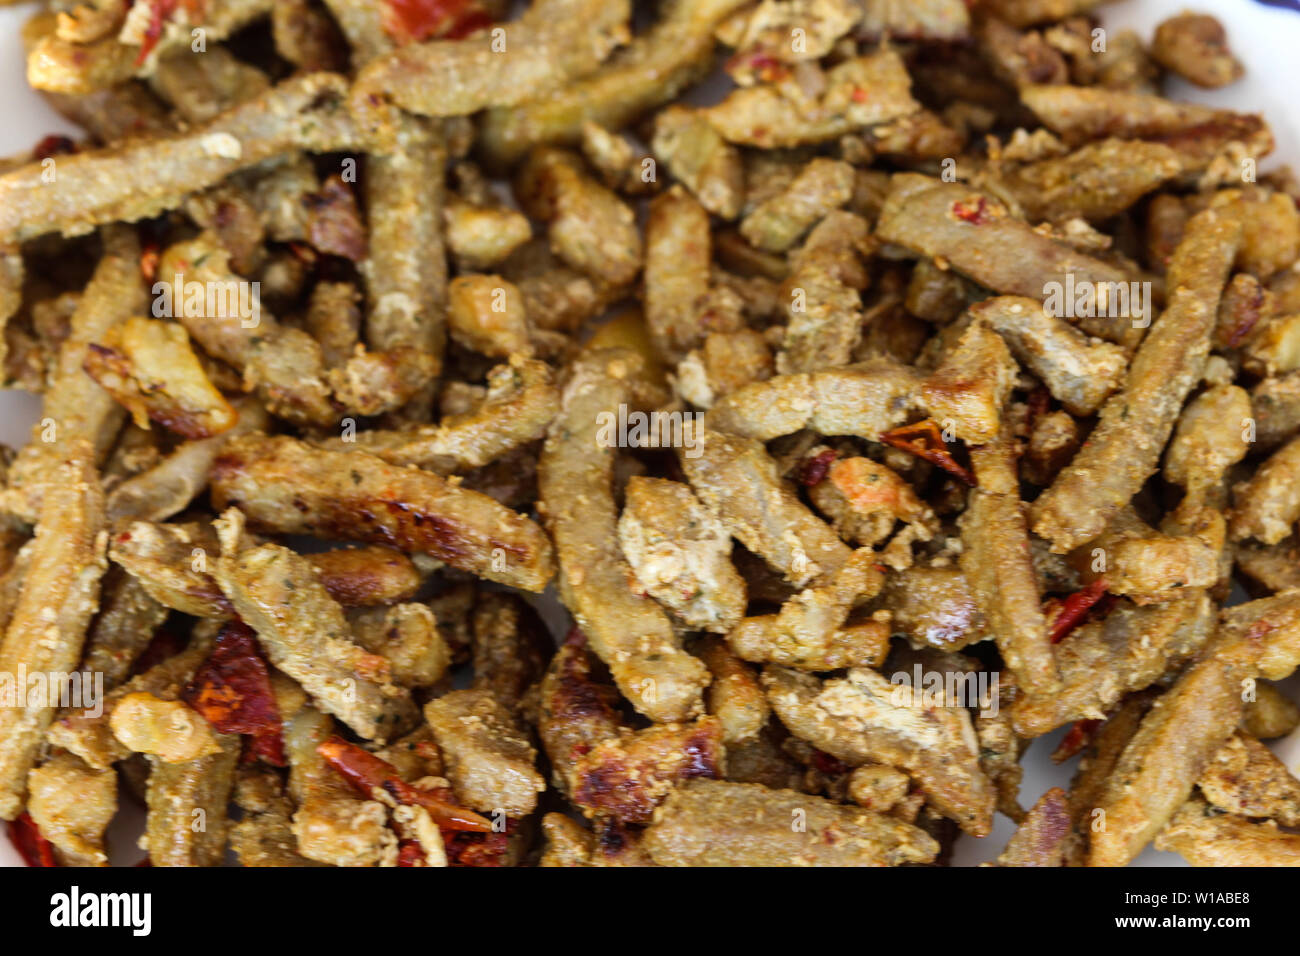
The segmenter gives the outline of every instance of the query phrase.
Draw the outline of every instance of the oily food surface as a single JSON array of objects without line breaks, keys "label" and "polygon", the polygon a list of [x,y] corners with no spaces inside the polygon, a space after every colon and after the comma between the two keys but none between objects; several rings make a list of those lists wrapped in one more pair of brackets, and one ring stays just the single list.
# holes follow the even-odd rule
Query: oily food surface
[{"label": "oily food surface", "polygon": [[[1186,12],[1145,37],[1101,27],[1102,0],[668,0],[654,7],[602,0],[535,0],[514,14],[502,0],[96,0],[42,4],[23,31],[28,82],[85,132],[0,161],[0,380],[42,402],[29,443],[0,455],[0,816],[30,865],[105,865],[124,856],[105,836],[131,791],[148,810],[142,843],[153,866],[946,866],[957,838],[987,838],[999,813],[1018,825],[997,866],[1125,865],[1151,844],[1200,865],[1290,865],[1300,858],[1300,783],[1265,745],[1300,726],[1300,708],[1276,686],[1300,665],[1300,181],[1258,169],[1274,145],[1266,117],[1180,103],[1161,95],[1171,77],[1218,89],[1251,70],[1214,18]],[[1034,740],[1065,727],[1053,760],[1075,762],[1070,787],[1025,793],[1021,759]],[[695,88],[723,73],[707,106]]]}]

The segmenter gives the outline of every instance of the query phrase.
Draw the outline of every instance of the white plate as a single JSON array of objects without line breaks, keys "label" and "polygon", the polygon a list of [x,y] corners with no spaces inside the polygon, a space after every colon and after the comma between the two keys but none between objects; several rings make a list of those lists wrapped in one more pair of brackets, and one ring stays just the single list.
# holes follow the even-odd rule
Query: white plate
[{"label": "white plate", "polygon": [[[1247,0],[1127,0],[1103,8],[1105,25],[1111,28],[1132,27],[1148,40],[1156,24],[1188,7],[1217,15],[1228,31],[1233,48],[1249,67],[1245,79],[1222,91],[1204,91],[1179,82],[1170,89],[1172,97],[1267,115],[1279,144],[1270,164],[1293,162],[1300,168],[1300,131],[1290,108],[1300,77],[1295,51],[1300,38],[1300,10],[1275,8]],[[0,92],[5,121],[0,124],[0,156],[19,152],[49,133],[73,133],[77,130],[52,111],[26,84],[18,30],[31,11],[31,5],[0,9]],[[1051,786],[1068,786],[1074,761],[1057,768],[1047,759],[1064,730],[1035,741],[1025,757],[1021,803],[1028,807]],[[0,442],[13,446],[24,443],[39,411],[39,400],[22,393],[0,391]],[[1014,825],[999,814],[992,836],[981,840],[963,838],[958,842],[954,863],[969,866],[996,857],[1013,831]],[[1300,731],[1273,747],[1293,771],[1300,769],[1300,736]],[[1184,865],[1178,856],[1147,849],[1134,864],[1140,866]],[[0,835],[0,866],[23,865],[7,840]]]}]

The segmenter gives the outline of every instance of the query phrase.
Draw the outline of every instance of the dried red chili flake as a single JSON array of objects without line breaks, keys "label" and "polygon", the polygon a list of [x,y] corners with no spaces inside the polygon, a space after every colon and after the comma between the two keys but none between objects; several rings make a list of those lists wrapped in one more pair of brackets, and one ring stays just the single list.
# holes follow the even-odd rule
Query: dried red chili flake
[{"label": "dried red chili flake", "polygon": [[383,6],[382,20],[385,32],[400,45],[432,38],[460,39],[493,23],[494,19],[486,10],[470,0],[386,0]]},{"label": "dried red chili flake", "polygon": [[150,18],[144,34],[140,50],[136,60],[136,67],[141,66],[156,47],[162,36],[165,22],[175,13],[179,6],[179,0],[149,0]]},{"label": "dried red chili flake", "polygon": [[451,791],[447,788],[419,789],[405,782],[392,765],[368,751],[337,736],[333,736],[316,748],[319,755],[354,788],[360,796],[369,798],[375,789],[380,789],[401,804],[424,807],[429,813],[432,820],[442,828],[461,831],[490,832],[493,828],[491,822],[470,810],[460,807],[453,803]]},{"label": "dried red chili flake", "polygon": [[509,836],[517,827],[517,820],[506,819],[504,831],[485,833],[454,833],[444,834],[444,844],[449,866],[458,867],[499,867],[504,865]]},{"label": "dried red chili flake", "polygon": [[66,135],[52,134],[44,137],[37,143],[32,152],[33,158],[38,161],[58,155],[74,154],[77,150],[76,142]]},{"label": "dried red chili flake", "polygon": [[973,204],[961,200],[953,204],[952,211],[953,215],[966,222],[976,225],[981,225],[987,221],[986,213],[988,204],[986,198],[982,196]]},{"label": "dried red chili flake", "polygon": [[1055,763],[1061,763],[1076,755],[1091,743],[1103,721],[1095,719],[1077,720],[1062,739],[1051,756],[1051,760]]},{"label": "dried red chili flake", "polygon": [[968,486],[975,487],[977,482],[971,472],[954,459],[948,449],[939,426],[932,418],[890,430],[880,435],[880,441],[891,446],[910,453],[943,469]]},{"label": "dried red chili flake", "polygon": [[236,620],[226,624],[217,638],[210,656],[199,667],[181,696],[219,732],[253,735],[252,751],[275,766],[286,765],[281,733],[282,725],[267,666],[261,655],[253,630],[241,621]]},{"label": "dried red chili flake", "polygon": [[1049,638],[1052,644],[1059,643],[1079,625],[1093,608],[1106,596],[1107,584],[1105,578],[1099,578],[1084,588],[1070,595],[1062,602],[1050,602],[1047,611],[1050,619]]},{"label": "dried red chili flake", "polygon": [[421,845],[415,840],[406,840],[398,842],[398,849],[397,867],[415,867],[424,865],[426,857]]},{"label": "dried red chili flake", "polygon": [[825,480],[832,464],[838,458],[838,453],[832,449],[826,449],[810,459],[803,462],[800,471],[800,480],[802,484],[808,487],[816,486]]},{"label": "dried red chili flake", "polygon": [[8,837],[28,867],[57,867],[53,846],[42,834],[29,813],[25,812],[8,824]]},{"label": "dried red chili flake", "polygon": [[141,274],[146,284],[152,285],[155,281],[160,260],[160,246],[154,242],[150,242],[143,247],[140,259]]}]

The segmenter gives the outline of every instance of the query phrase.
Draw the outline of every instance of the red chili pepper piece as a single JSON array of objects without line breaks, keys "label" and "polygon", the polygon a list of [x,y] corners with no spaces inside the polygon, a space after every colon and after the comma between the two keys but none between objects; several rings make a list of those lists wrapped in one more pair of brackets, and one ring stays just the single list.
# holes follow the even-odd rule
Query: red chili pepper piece
[{"label": "red chili pepper piece", "polygon": [[986,198],[981,196],[973,206],[961,200],[953,204],[952,211],[957,218],[974,225],[980,225],[987,221],[986,213],[988,204]]},{"label": "red chili pepper piece", "polygon": [[317,751],[360,795],[369,798],[375,788],[382,790],[400,804],[425,807],[436,824],[445,829],[479,832],[491,832],[491,822],[470,810],[455,805],[451,800],[451,792],[445,788],[422,790],[403,781],[391,764],[358,746],[350,743],[337,736],[333,736],[317,747]]},{"label": "red chili pepper piece", "polygon": [[65,135],[51,134],[42,138],[32,150],[33,159],[42,160],[58,155],[74,154],[77,150],[77,146],[74,140]]},{"label": "red chili pepper piece", "polygon": [[414,867],[423,865],[425,858],[425,853],[417,840],[405,840],[398,843],[398,851],[397,867]]},{"label": "red chili pepper piece", "polygon": [[838,458],[838,453],[832,449],[827,449],[803,463],[800,472],[800,480],[802,484],[808,487],[816,486],[825,480],[832,464]]},{"label": "red chili pepper piece", "polygon": [[1059,643],[1080,624],[1092,608],[1106,595],[1107,583],[1104,578],[1099,578],[1080,590],[1069,596],[1061,603],[1050,623],[1049,638],[1052,644]]},{"label": "red chili pepper piece", "polygon": [[485,833],[444,833],[444,844],[449,866],[456,867],[499,867],[504,865],[509,835],[517,828],[517,821],[507,818],[504,831]]},{"label": "red chili pepper piece", "polygon": [[142,65],[157,45],[163,35],[165,22],[177,9],[179,5],[178,0],[149,0],[150,17],[135,64],[137,67]]},{"label": "red chili pepper piece", "polygon": [[28,867],[57,867],[53,846],[42,834],[29,813],[25,812],[8,824],[8,837]]},{"label": "red chili pepper piece", "polygon": [[1103,721],[1095,719],[1077,720],[1062,739],[1051,756],[1051,760],[1055,763],[1061,763],[1076,755],[1091,743]]},{"label": "red chili pepper piece", "polygon": [[221,733],[252,734],[251,751],[273,765],[282,766],[286,764],[281,733],[282,725],[267,666],[261,655],[253,630],[241,621],[232,621],[225,625],[216,640],[210,656],[200,665],[181,697]]},{"label": "red chili pepper piece", "polygon": [[475,3],[464,0],[386,0],[383,10],[383,26],[386,33],[398,43],[403,44],[434,38],[460,39],[495,22],[490,14]]},{"label": "red chili pepper piece", "polygon": [[955,460],[948,450],[938,423],[931,418],[922,421],[890,430],[880,435],[880,441],[891,446],[910,453],[943,469],[968,486],[975,487],[977,482],[971,472]]}]

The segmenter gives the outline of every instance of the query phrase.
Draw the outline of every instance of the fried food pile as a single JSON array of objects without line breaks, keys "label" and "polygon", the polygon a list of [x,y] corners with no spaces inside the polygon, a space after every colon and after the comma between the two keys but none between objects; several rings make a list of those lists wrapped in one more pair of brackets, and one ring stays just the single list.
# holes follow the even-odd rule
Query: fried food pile
[{"label": "fried food pile", "polygon": [[[0,499],[0,815],[33,865],[107,865],[106,828],[123,804],[148,808],[142,846],[153,866],[558,866],[945,865],[959,836],[987,837],[999,812],[1019,824],[999,865],[1126,865],[1151,842],[1202,866],[1300,862],[1300,784],[1261,742],[1295,730],[1300,711],[1275,685],[1300,666],[1300,181],[1258,168],[1274,141],[1263,117],[1163,99],[1167,76],[1219,88],[1244,73],[1213,18],[1183,13],[1145,39],[1101,26],[1098,0],[671,0],[535,0],[515,18],[498,0],[82,0],[46,3],[25,28],[28,80],[85,138],[52,137],[0,165],[0,364],[6,385],[41,395],[30,443],[4,457]],[[1052,759],[1079,759],[1071,788],[1022,794],[1020,759],[1036,739],[1068,727]]]}]

